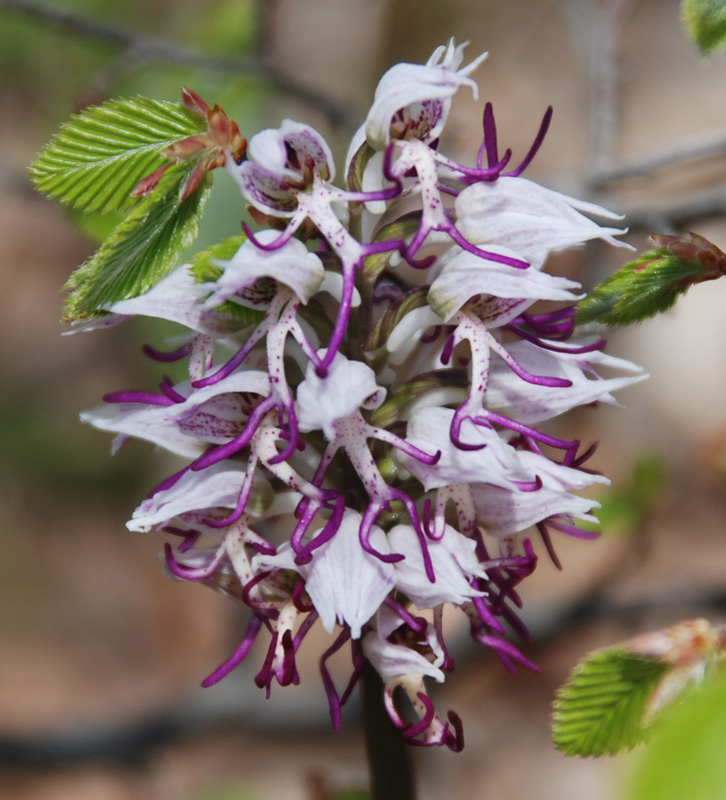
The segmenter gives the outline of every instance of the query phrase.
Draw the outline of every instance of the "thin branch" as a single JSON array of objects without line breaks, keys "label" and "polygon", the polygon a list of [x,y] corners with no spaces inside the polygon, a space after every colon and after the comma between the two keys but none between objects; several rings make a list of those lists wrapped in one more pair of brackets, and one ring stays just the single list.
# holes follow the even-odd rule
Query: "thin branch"
[{"label": "thin branch", "polygon": [[6,9],[51,26],[68,34],[114,45],[124,50],[122,61],[115,67],[114,76],[122,68],[126,71],[151,62],[157,62],[195,68],[208,71],[251,76],[269,81],[277,90],[294,95],[318,109],[334,125],[353,131],[357,124],[349,109],[331,98],[297,81],[295,77],[285,74],[261,57],[249,57],[245,58],[217,55],[186,46],[169,40],[146,36],[126,27],[90,18],[65,9],[61,9],[30,0],[0,0],[0,10]]},{"label": "thin branch", "polygon": [[[319,737],[333,734],[327,713],[281,715],[273,719],[261,713],[255,702],[244,708],[240,706],[240,685],[234,685],[222,703],[200,693],[157,712],[143,715],[129,722],[78,725],[40,734],[17,735],[7,732],[0,735],[0,767],[17,767],[43,769],[104,759],[122,763],[143,763],[154,755],[159,748],[173,742],[200,736],[220,726],[238,728],[252,734],[278,736],[283,732]],[[722,613],[726,606],[726,592],[676,593],[669,589],[638,601],[621,604],[605,598],[601,593],[590,594],[571,604],[537,616],[529,625],[535,643],[541,644],[593,620],[635,620],[656,610],[676,610],[681,617],[696,610],[702,614],[706,608]],[[480,647],[471,647],[468,638],[455,656],[459,662],[482,653]],[[411,795],[402,793],[393,796],[399,798]]]},{"label": "thin branch", "polygon": [[629,207],[621,205],[619,209],[625,216],[629,228],[645,230],[650,232],[667,233],[686,228],[695,221],[705,218],[726,215],[726,189],[721,189],[706,191],[692,195],[682,200],[677,200],[667,204],[657,205],[650,203]]},{"label": "thin branch", "polygon": [[685,143],[678,143],[640,156],[631,160],[594,173],[591,177],[594,183],[603,184],[645,176],[665,168],[688,162],[709,158],[726,154],[726,134],[721,133],[715,136],[702,137]]}]

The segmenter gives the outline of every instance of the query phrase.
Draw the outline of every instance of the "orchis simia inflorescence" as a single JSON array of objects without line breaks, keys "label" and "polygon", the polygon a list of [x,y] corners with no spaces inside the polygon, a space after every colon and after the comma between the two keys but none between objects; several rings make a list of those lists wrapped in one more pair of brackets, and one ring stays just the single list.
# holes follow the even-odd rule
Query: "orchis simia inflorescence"
[{"label": "orchis simia inflorescence", "polygon": [[[249,607],[249,625],[237,650],[203,682],[215,684],[246,658],[256,639],[267,641],[267,653],[254,680],[261,688],[298,683],[297,656],[317,622],[332,638],[319,664],[334,726],[367,660],[381,674],[389,716],[411,744],[463,747],[462,723],[454,712],[439,716],[426,690],[427,677],[442,683],[455,666],[447,646],[443,611],[448,605],[466,615],[473,640],[493,650],[507,669],[536,668],[505,636],[505,625],[526,636],[516,586],[536,568],[535,541],[541,540],[555,561],[552,532],[588,539],[595,505],[579,492],[606,479],[582,467],[592,450],[548,433],[541,424],[579,405],[614,402],[611,392],[643,379],[637,366],[604,354],[602,339],[578,334],[573,318],[579,284],[542,271],[550,254],[597,238],[621,247],[619,228],[600,225],[591,218],[618,219],[606,209],[544,188],[521,176],[545,137],[552,111],[548,109],[523,160],[513,165],[510,151],[499,151],[492,107],[484,106],[482,146],[470,167],[437,150],[453,97],[461,86],[478,93],[471,75],[485,55],[464,65],[464,45],[438,48],[426,65],[397,64],[382,77],[366,122],[354,136],[345,167],[345,188],[338,188],[331,150],[317,130],[291,119],[251,137],[247,151],[235,125],[187,90],[184,101],[209,120],[210,132],[194,134],[166,152],[172,168],[158,168],[137,193],[142,195],[191,157],[190,177],[180,179],[188,203],[212,167],[223,167],[237,184],[257,226],[155,280],[149,290],[104,303],[80,328],[103,327],[139,314],[160,317],[185,325],[188,335],[172,353],[146,349],[157,362],[186,361],[188,378],[178,384],[164,378],[155,392],[117,392],[82,419],[102,429],[151,441],[183,459],[183,466],[141,502],[127,526],[134,531],[164,530],[173,541],[165,546],[165,563],[172,577],[213,586]],[[337,685],[328,668],[329,657],[346,647],[351,657],[347,685]],[[615,368],[617,377],[601,377],[602,369]]]}]

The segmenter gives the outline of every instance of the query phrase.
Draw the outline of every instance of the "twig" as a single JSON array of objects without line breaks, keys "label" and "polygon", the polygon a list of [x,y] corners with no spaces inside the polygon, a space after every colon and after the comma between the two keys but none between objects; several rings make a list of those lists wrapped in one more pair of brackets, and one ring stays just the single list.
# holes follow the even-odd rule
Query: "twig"
[{"label": "twig", "polygon": [[668,233],[688,226],[697,220],[726,214],[726,189],[721,188],[692,195],[687,198],[658,206],[650,203],[629,207],[621,205],[619,209],[625,216],[629,229],[635,228],[651,232]]},{"label": "twig", "polygon": [[[144,763],[160,747],[169,743],[202,735],[220,725],[230,726],[261,735],[279,736],[281,731],[322,735],[331,730],[329,718],[325,713],[306,716],[284,715],[274,720],[260,714],[256,703],[244,709],[233,699],[217,702],[208,702],[199,694],[156,713],[144,715],[130,722],[80,726],[37,735],[0,734],[0,766],[45,769],[73,763],[84,763],[102,758],[124,763]],[[726,593],[676,594],[669,590],[635,602],[620,604],[604,598],[602,594],[588,595],[572,604],[537,617],[537,621],[529,624],[534,643],[542,643],[590,620],[624,620],[635,619],[654,610],[677,609],[680,616],[694,608],[700,611],[706,608],[722,611],[726,608]],[[468,638],[455,656],[459,662],[482,652],[480,648],[469,647]],[[235,685],[230,694],[239,697],[239,687]],[[402,793],[394,796],[399,800],[410,795]]]},{"label": "twig", "polygon": [[315,107],[328,118],[331,123],[352,131],[357,123],[349,109],[329,97],[297,81],[293,76],[285,74],[261,57],[242,58],[216,55],[167,40],[143,35],[123,26],[89,18],[67,10],[55,8],[32,0],[0,0],[0,10],[7,9],[52,26],[66,33],[93,40],[106,42],[124,49],[123,69],[128,70],[150,62],[158,62],[196,68],[216,72],[248,75],[269,81],[280,91],[292,94]]},{"label": "twig", "polygon": [[644,176],[665,168],[687,162],[694,161],[726,154],[726,134],[721,133],[716,136],[703,137],[684,143],[678,143],[647,154],[642,155],[630,161],[593,173],[591,177],[595,184],[604,184]]}]

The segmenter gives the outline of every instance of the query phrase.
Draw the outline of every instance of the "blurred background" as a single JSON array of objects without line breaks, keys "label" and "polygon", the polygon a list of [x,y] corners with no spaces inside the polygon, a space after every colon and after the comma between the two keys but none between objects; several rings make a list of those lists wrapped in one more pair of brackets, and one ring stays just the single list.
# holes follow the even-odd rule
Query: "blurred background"
[{"label": "blurred background", "polygon": [[[470,41],[469,58],[487,49],[491,56],[478,70],[479,102],[464,89],[456,99],[443,150],[471,163],[480,144],[483,101],[493,101],[502,146],[523,157],[549,104],[556,110],[550,133],[527,175],[543,183],[628,215],[628,242],[643,250],[648,234],[695,230],[726,250],[726,54],[704,60],[680,29],[678,0],[205,0],[45,0],[0,0],[0,540],[0,797],[20,800],[324,800],[366,785],[366,766],[356,702],[346,709],[341,734],[331,732],[311,640],[300,687],[277,690],[268,702],[252,682],[260,654],[212,690],[198,684],[237,644],[245,623],[238,607],[205,587],[169,582],[159,570],[160,536],[127,533],[125,522],[144,494],[175,467],[147,446],[132,442],[110,459],[110,438],[77,422],[79,411],[96,406],[106,391],[149,387],[155,373],[139,352],[144,342],[160,345],[172,329],[140,320],[98,333],[62,336],[60,290],[71,271],[94,251],[93,230],[32,190],[25,168],[69,114],[114,96],[146,95],[175,101],[181,84],[222,105],[247,137],[290,116],[318,127],[334,147],[340,172],[351,132],[363,121],[379,75],[398,61],[422,62],[451,36]],[[523,586],[524,616],[534,635],[524,651],[543,672],[510,676],[490,653],[469,645],[465,630],[456,644],[457,669],[444,686],[433,689],[439,711],[455,707],[463,718],[468,743],[462,755],[430,750],[413,752],[421,800],[443,797],[508,800],[615,799],[638,754],[599,760],[565,759],[549,743],[548,720],[553,692],[586,651],[699,614],[723,623],[726,609],[726,369],[720,346],[726,339],[726,281],[697,287],[666,316],[609,336],[610,352],[642,364],[652,378],[618,397],[626,408],[582,409],[557,423],[556,433],[602,443],[591,465],[614,479],[602,494],[604,531],[599,542],[557,540],[562,573],[542,557],[537,573]],[[200,248],[238,232],[243,210],[238,191],[220,174],[204,217]],[[627,251],[594,246],[559,258],[552,267],[591,285],[627,260]]]}]

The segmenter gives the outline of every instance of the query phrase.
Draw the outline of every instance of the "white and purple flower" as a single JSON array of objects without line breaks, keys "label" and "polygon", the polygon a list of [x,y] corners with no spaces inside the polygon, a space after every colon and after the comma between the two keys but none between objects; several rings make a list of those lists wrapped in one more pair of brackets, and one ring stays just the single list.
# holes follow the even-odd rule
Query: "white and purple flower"
[{"label": "white and purple flower", "polygon": [[[108,308],[119,319],[144,313],[178,321],[191,330],[183,346],[170,354],[149,351],[158,360],[189,358],[189,380],[175,384],[164,378],[156,392],[117,392],[83,419],[124,439],[141,437],[187,461],[137,508],[128,526],[134,530],[162,529],[180,540],[166,549],[166,564],[173,577],[211,584],[248,606],[253,618],[239,648],[203,684],[216,683],[245,658],[257,638],[269,633],[268,654],[255,682],[263,688],[299,682],[295,657],[317,619],[334,640],[320,661],[335,727],[365,658],[381,673],[389,716],[412,744],[463,747],[461,720],[452,712],[442,720],[426,692],[425,679],[442,682],[454,666],[446,645],[443,608],[456,607],[466,616],[473,640],[493,650],[507,668],[534,667],[505,636],[505,622],[522,632],[516,586],[535,569],[534,533],[554,558],[551,532],[591,538],[577,521],[592,522],[595,503],[579,493],[606,480],[581,467],[590,452],[541,428],[548,420],[578,406],[614,401],[611,393],[644,378],[635,365],[603,354],[604,341],[575,336],[573,304],[580,298],[578,283],[545,272],[549,254],[596,239],[620,246],[619,228],[603,227],[589,217],[617,218],[603,208],[567,197],[519,177],[541,144],[549,122],[549,110],[524,161],[505,173],[511,154],[498,155],[492,106],[484,111],[484,139],[473,167],[459,164],[436,150],[454,95],[462,85],[477,91],[470,74],[484,59],[481,55],[462,68],[464,46],[451,43],[424,65],[398,64],[381,79],[370,114],[349,149],[346,188],[336,188],[332,152],[318,131],[290,119],[251,138],[246,161],[226,163],[259,224],[231,258],[214,262],[218,280],[197,283],[185,266],[143,296]],[[340,693],[326,666],[329,656],[349,645],[352,663],[350,684]],[[402,688],[418,719],[412,723],[394,699],[394,689]],[[252,323],[230,315],[230,302],[257,311]],[[419,270],[420,281],[407,282],[400,258]],[[630,374],[601,378],[602,368]],[[542,301],[559,304],[555,310],[537,310]],[[435,243],[424,259],[416,254]]]}]

